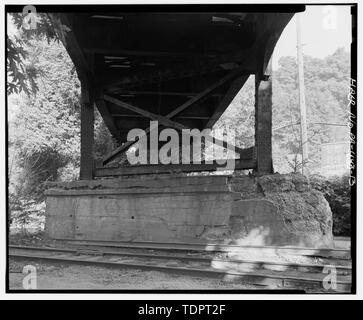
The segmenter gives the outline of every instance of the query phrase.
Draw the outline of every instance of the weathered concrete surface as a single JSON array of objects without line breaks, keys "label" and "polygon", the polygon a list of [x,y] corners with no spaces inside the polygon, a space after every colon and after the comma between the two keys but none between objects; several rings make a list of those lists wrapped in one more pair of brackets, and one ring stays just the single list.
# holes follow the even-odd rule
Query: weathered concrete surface
[{"label": "weathered concrete surface", "polygon": [[314,247],[332,247],[332,218],[329,206],[321,193],[312,189],[306,179],[300,175],[280,175],[276,174],[259,177],[249,176],[236,177],[226,176],[180,176],[174,175],[158,177],[110,179],[49,184],[47,192],[47,206],[46,231],[51,238],[59,238],[101,240],[173,242],[193,242],[210,243],[214,242],[237,243],[255,245],[294,245]]}]

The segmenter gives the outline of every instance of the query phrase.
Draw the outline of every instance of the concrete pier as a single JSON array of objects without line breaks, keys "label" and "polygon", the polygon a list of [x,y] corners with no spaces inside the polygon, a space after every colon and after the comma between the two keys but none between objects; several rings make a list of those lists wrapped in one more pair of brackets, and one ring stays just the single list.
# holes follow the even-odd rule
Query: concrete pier
[{"label": "concrete pier", "polygon": [[294,174],[286,175],[273,174],[261,176],[222,176],[218,175],[200,176],[188,176],[176,175],[133,177],[118,179],[85,180],[72,182],[50,183],[46,192],[47,201],[46,231],[50,238],[61,239],[75,239],[121,241],[188,242],[206,243],[220,242],[247,245],[292,245],[314,247],[332,247],[332,216],[329,205],[321,193],[311,188],[307,180],[301,175]]}]

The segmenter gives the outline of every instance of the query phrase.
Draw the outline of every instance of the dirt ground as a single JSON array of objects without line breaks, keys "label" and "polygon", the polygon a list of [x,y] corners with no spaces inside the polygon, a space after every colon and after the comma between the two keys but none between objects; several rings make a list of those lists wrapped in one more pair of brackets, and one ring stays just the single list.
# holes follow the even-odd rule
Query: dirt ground
[{"label": "dirt ground", "polygon": [[[21,261],[10,259],[9,260],[9,289],[23,289],[23,280],[26,275],[22,272],[25,265],[32,265],[36,267],[37,273],[37,289],[74,290],[86,289],[91,290],[173,290],[196,290],[200,289],[221,290],[228,290],[261,289],[262,287],[234,281],[204,278],[153,271],[149,271],[133,269],[118,269],[69,264],[65,264],[34,261]],[[52,240],[46,238],[42,231],[35,233],[16,233],[9,236],[9,243],[14,245],[43,246],[62,246],[61,242]]]},{"label": "dirt ground", "polygon": [[125,269],[119,270],[106,268],[77,265],[65,265],[59,264],[41,263],[33,261],[22,261],[20,262],[10,259],[9,264],[9,289],[23,289],[23,280],[26,274],[22,273],[24,265],[32,265],[36,267],[37,273],[37,289],[60,290],[64,289],[71,290],[83,289],[94,290],[145,290],[149,289],[153,290],[182,289],[186,290],[209,289],[227,290],[231,289],[235,290],[240,289],[261,289],[261,287],[254,286],[246,284],[214,279],[203,278],[169,274],[153,271],[147,271],[132,269]]}]

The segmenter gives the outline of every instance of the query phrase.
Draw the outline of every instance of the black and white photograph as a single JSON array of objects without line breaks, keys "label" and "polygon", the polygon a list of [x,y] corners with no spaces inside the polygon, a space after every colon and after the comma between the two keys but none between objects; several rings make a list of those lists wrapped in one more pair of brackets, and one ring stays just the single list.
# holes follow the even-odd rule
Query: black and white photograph
[{"label": "black and white photograph", "polygon": [[[318,296],[356,295],[357,291],[357,173],[357,64],[358,3],[242,3],[175,2],[141,3],[11,3],[3,5],[5,26],[4,140],[4,207],[6,211],[2,217],[6,239],[4,279],[6,293],[31,295],[37,293],[150,294],[150,300],[159,295],[197,294],[238,295],[278,294]],[[147,305],[138,309],[138,315],[160,315],[160,319],[171,318],[176,313],[223,316],[226,306],[218,304],[213,309],[204,305],[155,308]]]}]

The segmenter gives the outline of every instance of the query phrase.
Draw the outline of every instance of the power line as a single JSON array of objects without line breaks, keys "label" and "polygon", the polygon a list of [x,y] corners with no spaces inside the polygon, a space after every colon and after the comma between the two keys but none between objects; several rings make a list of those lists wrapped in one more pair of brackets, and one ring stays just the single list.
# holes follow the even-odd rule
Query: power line
[{"label": "power line", "polygon": [[[324,122],[309,122],[308,125],[321,125],[334,126],[343,127],[347,127],[347,124],[334,123]],[[279,127],[274,128],[271,130],[275,131],[288,127],[295,125],[300,125],[300,121],[296,122],[293,122],[285,124]]]}]

